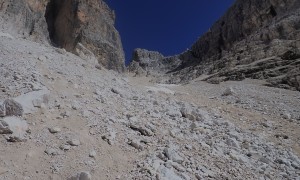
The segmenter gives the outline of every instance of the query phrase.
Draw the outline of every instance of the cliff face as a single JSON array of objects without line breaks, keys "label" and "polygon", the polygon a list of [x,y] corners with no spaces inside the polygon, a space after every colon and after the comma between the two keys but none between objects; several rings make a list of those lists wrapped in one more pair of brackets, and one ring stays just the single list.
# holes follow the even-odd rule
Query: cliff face
[{"label": "cliff face", "polygon": [[109,69],[113,69],[123,73],[124,69],[124,54],[119,33],[114,27],[115,15],[103,1],[99,0],[91,0],[87,1],[77,0],[26,0],[22,1],[16,0],[0,0],[0,6],[1,22],[2,28],[23,37],[29,38],[41,42],[49,42],[58,47],[64,48],[68,51],[78,53],[78,45],[83,46],[92,52],[96,57],[99,63]]},{"label": "cliff face", "polygon": [[[251,1],[243,0],[238,0],[227,12],[224,16],[213,25],[208,32],[199,39],[192,45],[190,53],[195,57],[197,63],[204,61],[221,59],[226,51],[232,51],[235,43],[246,39],[249,41],[259,41],[267,45],[274,39],[294,40],[300,37],[298,32],[299,28],[299,13],[300,1],[296,0],[255,0]],[[184,60],[185,66],[195,63],[188,60]],[[192,61],[196,61],[193,58]]]},{"label": "cliff face", "polygon": [[177,56],[169,57],[164,57],[161,53],[154,51],[150,51],[143,49],[139,49],[139,48],[134,50],[132,57],[132,61],[128,69],[130,73],[131,72],[137,75],[152,75],[157,76],[162,74],[163,73],[167,73],[178,66],[181,62],[181,61]]},{"label": "cliff face", "polygon": [[187,82],[198,77],[203,74],[212,75],[206,81],[217,83],[228,80],[241,80],[245,78],[266,79],[270,85],[287,88],[297,89],[300,90],[299,86],[300,82],[295,83],[295,79],[300,79],[299,74],[292,74],[287,72],[300,72],[299,58],[285,60],[282,55],[291,51],[298,53],[300,46],[300,0],[255,0],[251,1],[245,0],[237,0],[234,4],[210,29],[210,30],[197,40],[192,46],[189,51],[184,52],[178,56],[181,62],[178,66],[171,70],[171,74],[166,76],[165,82],[170,83],[176,83]]}]

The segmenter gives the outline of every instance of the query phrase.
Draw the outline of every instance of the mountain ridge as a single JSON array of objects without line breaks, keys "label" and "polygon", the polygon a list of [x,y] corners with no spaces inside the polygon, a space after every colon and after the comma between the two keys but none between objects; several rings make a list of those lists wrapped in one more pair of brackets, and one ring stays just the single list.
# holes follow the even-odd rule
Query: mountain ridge
[{"label": "mountain ridge", "polygon": [[[207,82],[213,82],[218,83],[227,80],[241,80],[245,78],[257,78],[257,73],[261,73],[258,79],[264,79],[268,81],[266,83],[272,86],[299,90],[300,81],[294,80],[300,78],[298,73],[287,75],[286,72],[289,71],[298,72],[292,69],[299,69],[298,58],[294,59],[290,59],[290,67],[283,72],[275,72],[274,74],[275,69],[270,69],[265,72],[262,70],[245,75],[241,73],[234,76],[240,76],[239,78],[223,77],[223,71],[231,71],[231,69],[240,65],[245,65],[263,59],[274,56],[281,57],[285,53],[292,51],[297,52],[300,47],[299,18],[300,2],[295,0],[284,1],[280,0],[273,1],[269,0],[259,1],[251,2],[253,1],[237,0],[227,12],[211,27],[209,31],[202,36],[193,44],[189,50],[175,56],[176,61],[180,60],[181,62],[176,68],[169,68],[169,73],[161,73],[162,78],[157,81],[169,83],[183,83],[188,82],[204,74],[211,75],[220,73],[221,77],[217,79],[216,75],[213,76],[214,80]],[[286,75],[282,78],[279,77],[283,75]],[[133,62],[136,60],[133,57]]]}]

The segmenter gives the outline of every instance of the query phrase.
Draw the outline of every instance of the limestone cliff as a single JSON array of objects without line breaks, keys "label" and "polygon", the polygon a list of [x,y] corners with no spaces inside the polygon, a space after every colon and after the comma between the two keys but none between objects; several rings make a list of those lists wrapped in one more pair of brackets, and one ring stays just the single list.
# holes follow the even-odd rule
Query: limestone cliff
[{"label": "limestone cliff", "polygon": [[134,50],[132,57],[132,61],[128,69],[131,72],[136,74],[137,75],[159,75],[163,73],[167,73],[178,66],[181,62],[179,58],[177,56],[169,57],[164,57],[161,53],[154,51],[149,51],[144,49],[140,49],[138,48]]},{"label": "limestone cliff", "polygon": [[[167,76],[166,82],[173,83],[187,82],[198,77],[203,74],[213,75],[207,81],[217,83],[227,80],[241,80],[245,78],[267,79],[270,85],[278,86],[288,88],[292,87],[300,90],[300,86],[295,86],[295,80],[300,79],[298,74],[291,75],[286,72],[300,72],[299,58],[287,60],[281,58],[283,54],[291,51],[298,52],[300,45],[300,0],[237,0],[229,10],[201,37],[193,44],[189,51],[184,52],[178,56],[182,63],[172,70],[172,74]],[[251,67],[251,70],[244,70],[246,65],[248,69]],[[259,61],[263,62],[256,64],[254,63]]]},{"label": "limestone cliff", "polygon": [[119,33],[114,27],[115,15],[113,11],[108,7],[106,3],[101,0],[89,0],[87,1],[79,0],[9,0],[0,0],[0,6],[1,24],[2,28],[17,36],[28,38],[41,42],[48,42],[58,47],[64,48],[68,51],[76,53],[76,49],[79,43],[92,52],[96,57],[99,63],[109,69],[113,69],[123,73],[124,69],[124,54]]}]

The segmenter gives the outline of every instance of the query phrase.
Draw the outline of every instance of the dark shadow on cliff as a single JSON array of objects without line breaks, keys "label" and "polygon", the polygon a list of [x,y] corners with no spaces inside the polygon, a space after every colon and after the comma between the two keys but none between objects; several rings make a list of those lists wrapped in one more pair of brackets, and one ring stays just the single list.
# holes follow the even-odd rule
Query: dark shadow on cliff
[{"label": "dark shadow on cliff", "polygon": [[57,46],[58,46],[58,43],[55,36],[56,32],[55,23],[59,10],[59,3],[58,5],[57,0],[51,0],[47,5],[45,14],[45,18],[48,26],[49,37],[51,41],[52,45]]}]

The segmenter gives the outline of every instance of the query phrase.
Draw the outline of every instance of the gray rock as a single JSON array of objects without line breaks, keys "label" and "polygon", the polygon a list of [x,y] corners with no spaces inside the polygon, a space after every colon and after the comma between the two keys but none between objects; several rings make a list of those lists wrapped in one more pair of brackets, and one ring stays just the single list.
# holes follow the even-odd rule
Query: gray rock
[{"label": "gray rock", "polygon": [[239,144],[240,143],[235,140],[236,139],[229,138],[226,140],[226,144],[231,147],[240,148]]},{"label": "gray rock", "polygon": [[88,172],[80,172],[75,175],[67,179],[70,180],[91,180],[91,174]]},{"label": "gray rock", "polygon": [[94,158],[96,155],[96,151],[95,150],[91,150],[89,154],[89,158],[90,157]]},{"label": "gray rock", "polygon": [[192,112],[192,108],[190,107],[185,107],[181,109],[181,113],[183,117],[187,118],[192,121],[195,121],[196,119],[196,115],[194,114],[196,114],[193,110]]},{"label": "gray rock", "polygon": [[129,126],[132,130],[140,132],[142,135],[147,136],[152,136],[153,134],[154,133],[150,130],[144,127],[142,127],[132,124],[129,125]]},{"label": "gray rock", "polygon": [[0,120],[0,134],[12,134],[13,133],[11,129],[10,129],[8,124],[6,122],[2,120]]},{"label": "gray rock", "polygon": [[179,155],[175,149],[176,148],[173,148],[172,146],[164,149],[164,153],[168,159],[178,163],[180,164],[182,163],[184,159],[180,156]]},{"label": "gray rock", "polygon": [[71,146],[69,145],[64,145],[66,144],[60,146],[61,151],[62,150],[67,151],[71,149]]},{"label": "gray rock", "polygon": [[5,107],[2,105],[0,105],[0,117],[5,117],[6,113],[5,112]]},{"label": "gray rock", "polygon": [[206,177],[214,178],[215,177],[215,173],[211,170],[210,170],[203,166],[200,166],[199,168],[201,172],[199,173],[202,175]]},{"label": "gray rock", "polygon": [[53,148],[47,148],[45,151],[46,154],[54,156],[59,154],[57,150]]},{"label": "gray rock", "polygon": [[176,108],[172,106],[168,106],[168,108],[166,114],[171,117],[174,118],[178,117],[182,117],[182,113]]},{"label": "gray rock", "polygon": [[300,169],[300,167],[298,163],[294,162],[292,162],[291,165],[293,167],[296,169]]},{"label": "gray rock", "polygon": [[114,88],[112,88],[111,91],[116,94],[120,94],[120,91]]},{"label": "gray rock", "polygon": [[32,102],[33,106],[39,108],[41,108],[43,102],[41,101],[43,100],[38,99],[34,99]]},{"label": "gray rock", "polygon": [[226,88],[224,92],[223,91],[222,96],[226,96],[233,95],[234,91],[232,87],[227,87],[229,88]]},{"label": "gray rock", "polygon": [[22,116],[24,111],[23,112],[23,108],[22,105],[14,100],[10,99],[8,99],[4,101],[3,105],[5,109],[5,115],[8,116]]},{"label": "gray rock", "polygon": [[53,134],[56,133],[61,132],[61,129],[58,127],[51,127],[53,128],[48,128],[49,132]]},{"label": "gray rock", "polygon": [[165,57],[161,54],[159,52],[153,51],[149,51],[144,49],[140,49],[138,48],[134,50],[133,54],[132,61],[129,66],[128,70],[136,75],[140,76],[143,75],[143,76],[150,75],[156,75],[161,73],[165,73],[174,69],[179,66],[181,61],[176,56],[174,57]]},{"label": "gray rock", "polygon": [[293,117],[292,116],[289,112],[284,112],[282,115],[283,118],[289,120]]},{"label": "gray rock", "polygon": [[72,109],[77,110],[81,109],[80,108],[80,106],[78,102],[77,101],[73,101],[72,105]]},{"label": "gray rock", "polygon": [[279,57],[283,58],[281,59],[288,60],[294,60],[300,58],[300,49],[296,48],[294,48],[292,49],[287,51]]},{"label": "gray rock", "polygon": [[269,164],[270,162],[270,160],[269,159],[265,157],[261,157],[260,159],[259,157],[259,161],[264,162],[262,163]]},{"label": "gray rock", "polygon": [[25,94],[23,94],[13,99],[17,102],[22,106],[25,114],[32,113],[36,111],[37,109],[34,107],[32,102],[36,99],[42,99],[43,104],[47,104],[47,94],[49,94],[49,90],[47,89],[41,89],[43,90],[36,91],[32,91]]},{"label": "gray rock", "polygon": [[44,56],[42,55],[38,57],[38,60],[42,61],[43,62],[44,62],[48,59]]},{"label": "gray rock", "polygon": [[141,141],[135,140],[129,140],[129,143],[128,144],[135,148],[139,150],[143,150],[144,149],[140,142]]},{"label": "gray rock", "polygon": [[80,140],[76,139],[72,139],[66,142],[72,146],[79,146],[81,144]]},{"label": "gray rock", "polygon": [[13,132],[8,136],[7,140],[11,142],[20,142],[25,140],[25,137],[28,129],[28,125],[26,121],[18,117],[12,116],[10,117],[6,117],[1,121],[2,127],[3,125],[6,130],[3,131],[7,131],[7,127],[8,127],[9,132]]},{"label": "gray rock", "polygon": [[163,165],[160,165],[157,171],[157,179],[162,180],[183,180],[183,178],[182,178],[176,174],[172,170],[168,168]]},{"label": "gray rock", "polygon": [[90,111],[86,110],[85,110],[81,111],[81,113],[82,117],[89,118],[91,114]]},{"label": "gray rock", "polygon": [[68,111],[64,111],[64,112],[60,114],[63,118],[65,118],[70,117],[71,113]]}]

